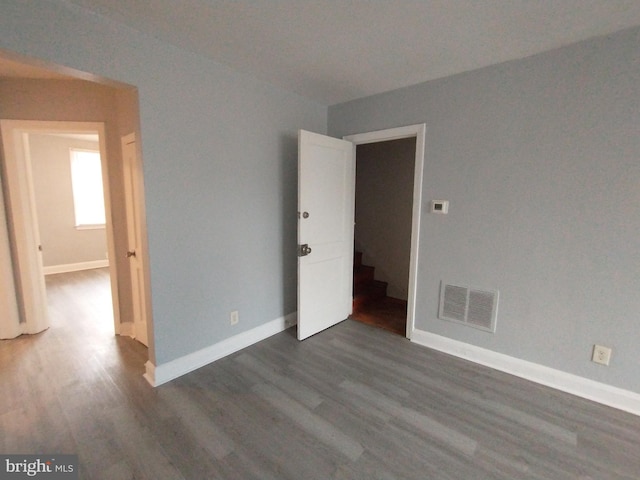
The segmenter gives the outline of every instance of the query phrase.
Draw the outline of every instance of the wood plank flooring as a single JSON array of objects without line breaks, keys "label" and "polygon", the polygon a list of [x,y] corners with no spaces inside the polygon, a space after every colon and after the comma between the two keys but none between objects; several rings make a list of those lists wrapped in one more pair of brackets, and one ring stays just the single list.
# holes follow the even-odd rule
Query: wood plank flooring
[{"label": "wood plank flooring", "polygon": [[402,336],[406,337],[407,302],[397,299],[389,297],[383,297],[383,298],[361,305],[352,314],[350,318],[354,320],[384,329]]},{"label": "wood plank flooring", "polygon": [[89,479],[449,479],[454,480],[513,479],[636,480],[640,477],[640,418],[412,344],[398,335],[349,320],[300,343],[291,329],[153,390],[142,377],[147,348],[132,339],[116,337],[105,328],[94,328],[104,310],[104,298],[92,301],[89,286],[80,303],[70,308],[64,280],[59,277],[48,293],[54,318],[53,327],[41,334],[0,342],[0,451],[4,453],[78,453],[80,462],[80,478]]}]

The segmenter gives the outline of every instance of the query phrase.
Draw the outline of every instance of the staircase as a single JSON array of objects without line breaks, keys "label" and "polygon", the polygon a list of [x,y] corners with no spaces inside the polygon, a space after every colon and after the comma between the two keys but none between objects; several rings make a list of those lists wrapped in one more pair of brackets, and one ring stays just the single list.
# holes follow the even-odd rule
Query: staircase
[{"label": "staircase", "polygon": [[362,264],[362,252],[354,252],[354,265],[353,280],[354,286],[353,293],[353,314],[358,313],[365,307],[378,300],[384,299],[387,295],[387,282],[378,281],[374,279],[375,267]]},{"label": "staircase", "polygon": [[362,264],[362,252],[354,252],[353,297],[353,312],[351,318],[355,320],[388,330],[396,334],[405,335],[406,325],[407,301],[387,297],[387,282],[378,281],[374,279],[375,267]]}]

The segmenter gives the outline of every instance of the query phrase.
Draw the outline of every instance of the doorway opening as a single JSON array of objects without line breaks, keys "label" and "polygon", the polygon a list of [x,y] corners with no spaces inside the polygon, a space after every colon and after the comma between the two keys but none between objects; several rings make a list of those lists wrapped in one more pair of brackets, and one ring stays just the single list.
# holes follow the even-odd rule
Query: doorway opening
[{"label": "doorway opening", "polygon": [[416,137],[364,144],[356,147],[355,227],[354,238],[355,252],[354,259],[354,294],[352,318],[404,336],[406,331],[411,241],[411,229]]},{"label": "doorway opening", "polygon": [[[100,315],[107,311],[112,321],[108,328],[111,338],[114,334],[132,337],[147,345],[146,325],[152,327],[150,318],[144,318],[145,332],[136,329],[136,318],[133,303],[134,295],[127,251],[128,244],[127,207],[121,138],[128,134],[139,135],[140,125],[137,91],[135,87],[51,64],[43,67],[43,62],[0,51],[0,111],[3,153],[0,189],[0,252],[3,258],[0,262],[0,301],[8,312],[6,318],[0,318],[0,337],[6,339],[46,330],[48,318],[47,303],[45,283],[56,283],[59,291],[69,291],[69,286],[55,280],[56,275],[80,276],[83,271],[97,273],[96,278],[87,281],[100,293]],[[43,259],[51,250],[51,242],[40,238],[34,202],[34,189],[26,181],[32,173],[24,160],[24,151],[29,149],[28,136],[53,133],[59,136],[75,136],[87,140],[86,135],[98,135],[102,171],[105,214],[102,231],[106,236],[106,243],[96,247],[98,258],[58,259],[47,265],[50,274],[45,282]],[[142,239],[135,254],[139,264],[138,275],[144,286],[134,293],[145,303],[144,315],[150,317],[150,295],[143,190],[140,186],[136,199],[140,204],[135,206],[138,228],[137,237]],[[79,225],[74,218],[71,222],[81,235],[91,235],[94,225]],[[132,167],[141,172],[140,145],[135,143]],[[13,74],[5,76],[7,61]],[[56,309],[67,301],[50,303]],[[79,283],[75,277],[69,281],[73,284]],[[135,178],[142,186],[141,175]]]},{"label": "doorway opening", "polygon": [[[51,311],[52,297],[63,297],[55,299],[56,309],[64,305],[66,311],[92,310],[92,315],[78,315],[72,328],[76,330],[94,329],[101,334],[115,335],[112,292],[114,288],[109,270],[109,263],[103,183],[102,158],[99,131],[80,133],[71,130],[67,131],[34,133],[27,134],[27,151],[31,174],[38,230],[42,248],[43,270],[49,308],[48,315],[52,324],[75,317],[71,315],[59,315]],[[83,302],[92,304],[83,307]]]},{"label": "doorway opening", "polygon": [[352,318],[398,333],[410,339],[415,326],[415,309],[417,282],[418,250],[420,229],[424,159],[424,149],[426,125],[420,124],[344,137],[356,146],[356,205],[355,210],[353,311]]},{"label": "doorway opening", "polygon": [[[5,185],[7,192],[10,231],[13,239],[14,275],[19,296],[22,321],[14,326],[13,336],[24,333],[39,333],[50,326],[45,275],[60,275],[94,269],[104,269],[106,274],[101,276],[103,284],[107,278],[110,298],[107,318],[111,320],[110,332],[119,333],[119,303],[116,265],[108,260],[115,257],[115,250],[108,174],[104,124],[87,122],[58,122],[2,120]],[[73,171],[78,159],[74,152],[96,153],[98,164],[92,165],[100,191],[96,212],[86,211],[80,214],[75,205],[77,199],[86,206],[87,198],[78,199],[73,187]],[[76,178],[76,183],[87,183],[88,178]],[[93,220],[91,214],[100,218]],[[74,285],[82,282],[70,282]],[[82,288],[77,294],[82,295]]]}]

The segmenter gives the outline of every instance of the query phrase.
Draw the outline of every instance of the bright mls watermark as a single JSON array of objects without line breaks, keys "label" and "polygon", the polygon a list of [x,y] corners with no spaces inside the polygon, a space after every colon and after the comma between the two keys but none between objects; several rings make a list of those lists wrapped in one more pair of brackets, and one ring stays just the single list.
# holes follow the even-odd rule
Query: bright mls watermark
[{"label": "bright mls watermark", "polygon": [[27,479],[70,480],[78,480],[78,455],[0,455],[0,480]]}]

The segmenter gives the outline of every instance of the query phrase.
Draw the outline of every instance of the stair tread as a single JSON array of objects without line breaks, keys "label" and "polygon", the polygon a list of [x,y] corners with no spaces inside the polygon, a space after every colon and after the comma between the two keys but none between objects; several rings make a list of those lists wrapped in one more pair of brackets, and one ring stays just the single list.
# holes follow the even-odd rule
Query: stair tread
[{"label": "stair tread", "polygon": [[375,266],[362,265],[362,252],[355,251],[354,255],[353,280],[353,310],[356,311],[363,306],[386,297],[388,284],[389,283],[375,279]]},{"label": "stair tread", "polygon": [[375,280],[365,283],[359,284],[354,291],[359,292],[366,292],[374,290],[386,289],[388,287],[388,283],[383,281]]},{"label": "stair tread", "polygon": [[353,279],[354,285],[358,285],[369,282],[374,280],[374,274],[375,268],[370,266],[361,265],[354,268]]},{"label": "stair tread", "polygon": [[362,252],[354,251],[353,280],[353,291],[352,312],[359,320],[398,332],[403,335],[406,313],[407,302],[387,296],[388,283],[375,279],[375,267],[362,264]]}]

